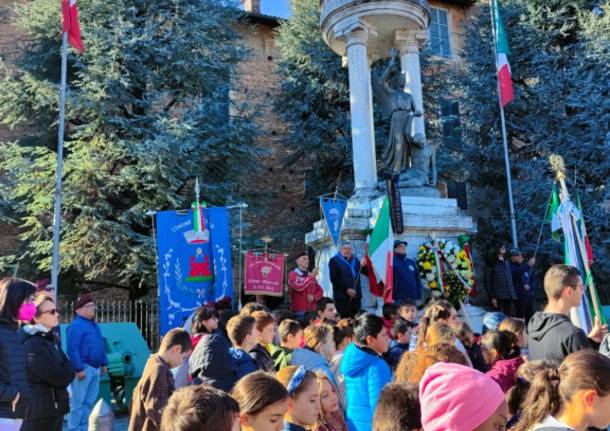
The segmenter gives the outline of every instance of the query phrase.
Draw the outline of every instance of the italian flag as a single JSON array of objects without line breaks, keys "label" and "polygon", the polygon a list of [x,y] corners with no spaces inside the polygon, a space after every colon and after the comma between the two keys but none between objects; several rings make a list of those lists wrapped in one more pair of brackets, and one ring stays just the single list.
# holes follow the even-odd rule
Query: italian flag
[{"label": "italian flag", "polygon": [[68,43],[82,53],[84,50],[81,37],[76,0],[62,0],[62,16],[63,20],[62,27],[62,32],[68,32]]},{"label": "italian flag", "polygon": [[510,65],[508,61],[509,49],[508,43],[499,9],[498,0],[492,0],[493,16],[496,53],[496,60],[499,94],[501,106],[504,107],[514,99],[513,85],[512,81]]},{"label": "italian flag", "polygon": [[384,200],[373,230],[370,236],[366,258],[369,269],[369,284],[372,293],[378,296],[383,296],[385,302],[392,302],[391,294],[393,285],[393,242],[394,240],[390,218],[390,209],[387,195]]}]

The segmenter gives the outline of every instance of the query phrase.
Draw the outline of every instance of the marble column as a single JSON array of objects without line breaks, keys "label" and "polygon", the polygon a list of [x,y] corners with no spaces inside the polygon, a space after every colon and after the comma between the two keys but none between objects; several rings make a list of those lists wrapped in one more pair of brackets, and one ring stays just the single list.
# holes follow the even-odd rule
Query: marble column
[{"label": "marble column", "polygon": [[[411,93],[416,107],[420,112],[424,113],[423,104],[420,59],[420,47],[427,38],[427,32],[422,30],[400,30],[395,32],[394,43],[400,54],[401,62],[401,68],[405,75],[405,91]],[[415,117],[413,124],[413,134],[422,133],[425,137],[425,131],[424,114],[420,117]]]},{"label": "marble column", "polygon": [[359,21],[343,29],[338,36],[345,40],[347,53],[347,63],[349,74],[350,106],[351,116],[352,145],[355,188],[355,196],[373,196],[377,185],[377,175],[373,115],[372,93],[371,86],[371,72],[369,62],[367,44],[370,35],[376,35],[375,27],[365,22]]}]

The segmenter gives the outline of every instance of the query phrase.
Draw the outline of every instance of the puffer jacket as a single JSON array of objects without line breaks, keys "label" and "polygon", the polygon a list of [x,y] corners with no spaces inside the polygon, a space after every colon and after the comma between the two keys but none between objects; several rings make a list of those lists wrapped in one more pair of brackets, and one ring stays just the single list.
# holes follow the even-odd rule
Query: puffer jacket
[{"label": "puffer jacket", "polygon": [[369,348],[360,347],[353,343],[346,348],[341,364],[340,369],[343,374],[345,381],[347,405],[347,410],[346,414],[348,425],[350,431],[371,431],[373,414],[383,387],[392,380],[391,371],[384,359]]},{"label": "puffer jacket", "polygon": [[499,260],[497,258],[486,266],[484,272],[484,285],[489,298],[494,299],[506,300],[509,299],[515,300],[517,297],[513,283],[512,277],[509,264],[507,260]]},{"label": "puffer jacket", "polygon": [[19,405],[26,405],[29,401],[30,387],[27,381],[25,356],[17,335],[17,327],[15,323],[0,320],[0,418],[7,418],[12,419],[24,417],[25,412],[25,408],[18,408],[14,412],[11,404],[19,393]]},{"label": "puffer jacket", "polygon": [[66,331],[67,337],[67,352],[70,359],[77,372],[82,371],[86,365],[96,368],[109,365],[105,349],[105,344],[100,327],[94,320],[87,319],[81,316],[77,315],[68,327]]},{"label": "puffer jacket", "polygon": [[230,349],[230,353],[233,358],[235,362],[236,377],[236,381],[237,381],[248,374],[256,371],[259,369],[256,363],[250,354],[244,350],[240,348],[233,347]]},{"label": "puffer jacket", "polygon": [[26,325],[19,333],[19,338],[22,344],[25,356],[27,371],[27,377],[31,390],[30,400],[26,407],[25,420],[34,420],[62,416],[69,412],[69,397],[67,388],[74,378],[76,372],[71,362],[61,349],[57,346],[54,331],[49,331],[37,325]]},{"label": "puffer jacket", "polygon": [[235,361],[229,351],[231,346],[227,338],[218,330],[213,333],[204,337],[197,345],[189,359],[189,375],[192,377],[195,384],[204,383],[226,392],[230,392],[237,380],[237,373]]}]

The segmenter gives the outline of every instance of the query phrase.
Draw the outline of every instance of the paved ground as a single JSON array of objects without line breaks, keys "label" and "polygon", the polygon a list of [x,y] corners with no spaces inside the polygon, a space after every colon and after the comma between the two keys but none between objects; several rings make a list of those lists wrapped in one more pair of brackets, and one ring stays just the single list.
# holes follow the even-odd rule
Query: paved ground
[{"label": "paved ground", "polygon": [[[113,427],[113,431],[127,431],[128,427],[128,416],[123,415],[121,416],[117,416],[114,421]],[[64,425],[63,429],[67,431],[67,426],[65,422],[64,421]]]}]

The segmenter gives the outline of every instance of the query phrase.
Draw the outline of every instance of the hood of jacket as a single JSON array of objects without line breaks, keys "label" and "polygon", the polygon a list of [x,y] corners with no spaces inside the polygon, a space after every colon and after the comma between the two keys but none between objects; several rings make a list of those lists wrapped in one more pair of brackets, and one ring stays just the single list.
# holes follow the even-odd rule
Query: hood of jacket
[{"label": "hood of jacket", "polygon": [[530,338],[536,341],[541,341],[549,331],[559,326],[567,324],[572,328],[571,322],[568,316],[562,314],[556,313],[537,312],[532,317],[529,322],[527,330]]},{"label": "hood of jacket", "polygon": [[244,364],[253,362],[253,358],[245,351],[241,348],[231,347],[229,350],[230,354],[233,358],[235,361],[235,363],[238,367]]},{"label": "hood of jacket", "polygon": [[49,329],[40,324],[33,325],[29,324],[28,325],[24,325],[21,329],[18,334],[19,340],[22,343],[31,338],[37,336],[51,340],[53,340],[53,332]]},{"label": "hood of jacket", "polygon": [[311,370],[320,368],[325,366],[329,367],[328,363],[322,355],[314,351],[304,348],[298,348],[293,351],[291,365],[303,365],[306,369]]},{"label": "hood of jacket", "polygon": [[355,343],[351,343],[345,350],[340,368],[342,373],[347,376],[353,377],[363,372],[367,368],[377,361],[384,359],[378,355],[371,349],[359,347]]}]

